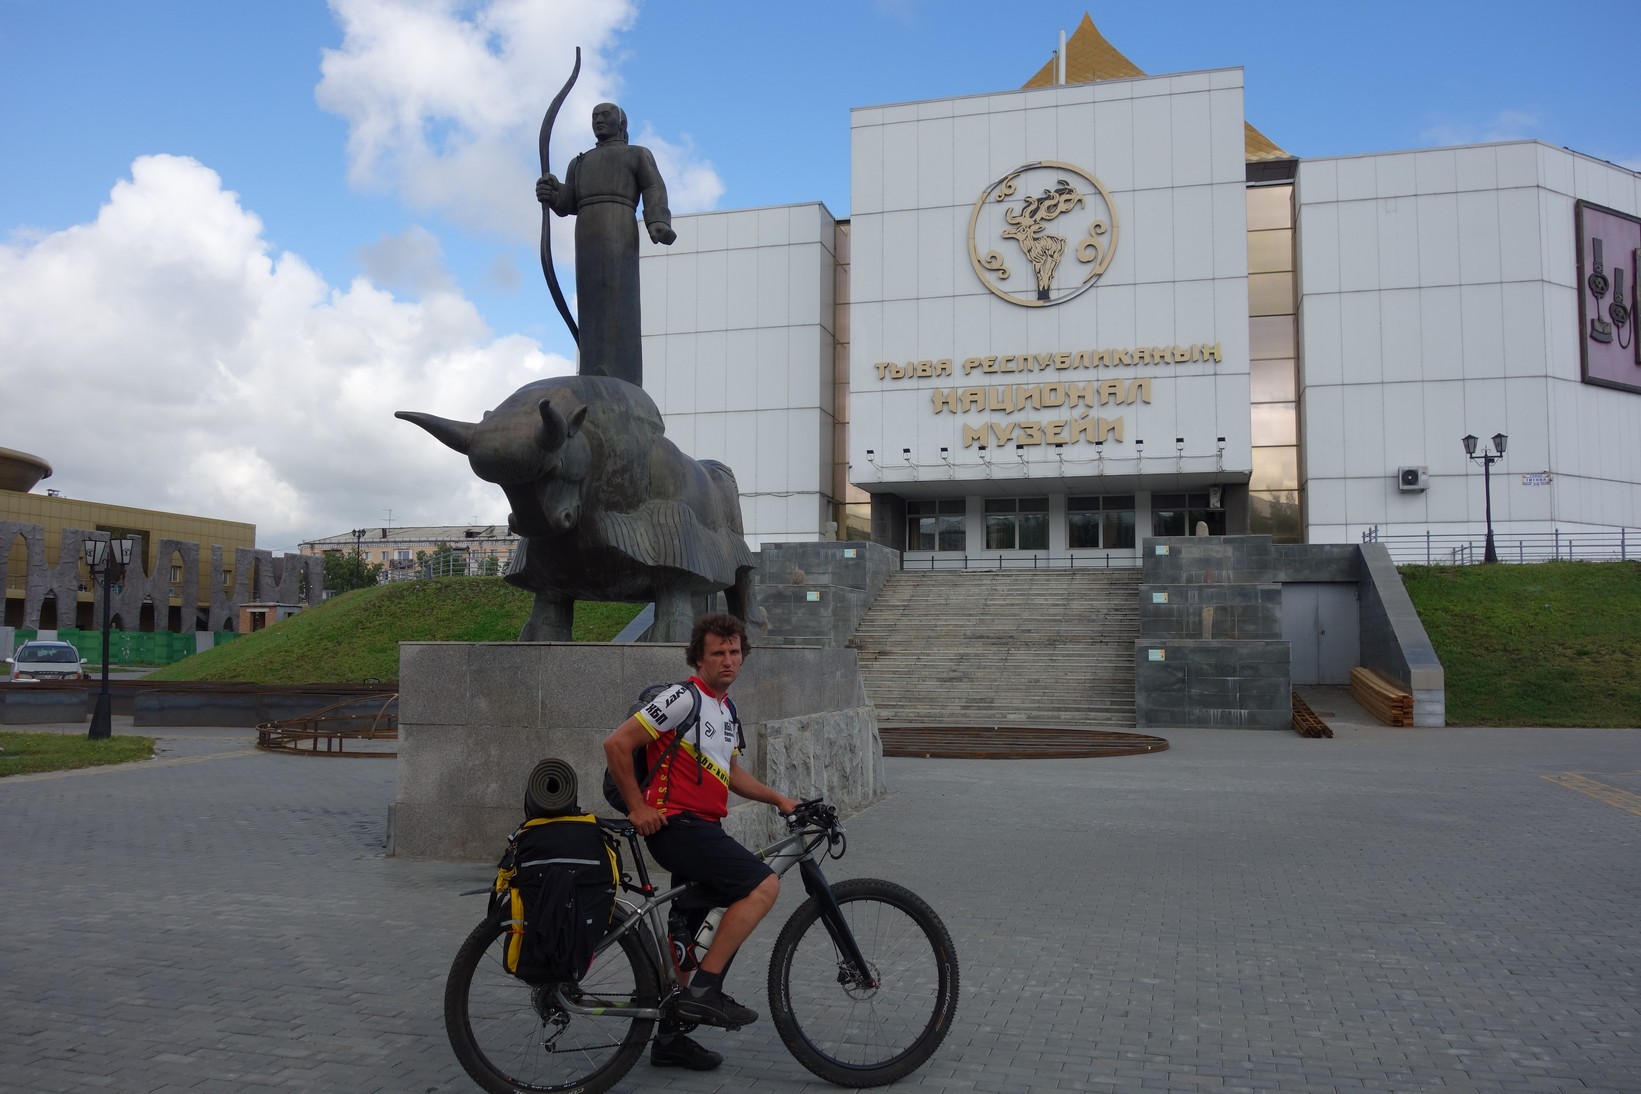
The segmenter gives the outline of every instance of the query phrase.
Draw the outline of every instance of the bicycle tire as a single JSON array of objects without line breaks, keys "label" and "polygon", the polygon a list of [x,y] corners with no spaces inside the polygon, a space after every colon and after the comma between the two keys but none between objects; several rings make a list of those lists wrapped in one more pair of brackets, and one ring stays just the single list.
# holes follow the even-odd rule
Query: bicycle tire
[{"label": "bicycle tire", "polygon": [[[446,983],[444,1002],[445,1025],[453,1051],[470,1077],[489,1094],[598,1094],[618,1082],[635,1064],[656,1023],[651,1019],[594,1018],[569,1014],[553,1004],[550,987],[532,986],[507,972],[501,961],[507,933],[500,915],[489,916],[467,936],[454,958]],[[600,954],[575,989],[593,998],[629,1000],[650,1008],[659,1005],[655,968],[642,949],[641,929],[624,933],[617,946]]]},{"label": "bicycle tire", "polygon": [[930,905],[902,886],[879,879],[849,879],[830,886],[861,951],[880,982],[876,989],[859,989],[840,983],[841,956],[822,920],[820,903],[811,896],[786,922],[774,946],[767,978],[772,1021],[791,1054],[811,1072],[836,1085],[859,1088],[887,1084],[905,1077],[926,1062],[950,1031],[959,991],[959,968],[950,934]]}]

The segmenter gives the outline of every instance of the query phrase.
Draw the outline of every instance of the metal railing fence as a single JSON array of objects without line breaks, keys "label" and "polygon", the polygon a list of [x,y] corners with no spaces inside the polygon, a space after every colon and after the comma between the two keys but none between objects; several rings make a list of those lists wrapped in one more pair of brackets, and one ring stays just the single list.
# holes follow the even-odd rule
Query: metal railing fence
[{"label": "metal railing fence", "polygon": [[1135,569],[1141,566],[1139,554],[1126,552],[1090,552],[1082,554],[1073,553],[1066,555],[1008,553],[999,552],[973,555],[965,554],[936,554],[926,558],[909,559],[902,553],[900,567],[902,571],[921,572],[980,570],[1126,569]]},{"label": "metal railing fence", "polygon": [[[1567,532],[1556,530],[1546,532],[1509,534],[1494,532],[1495,549],[1500,562],[1524,564],[1548,561],[1641,561],[1641,529],[1617,529],[1589,532]],[[1404,535],[1382,535],[1375,526],[1362,533],[1362,543],[1376,542],[1385,545],[1393,562],[1399,565],[1466,565],[1483,562],[1486,536],[1466,533],[1431,533]]]}]

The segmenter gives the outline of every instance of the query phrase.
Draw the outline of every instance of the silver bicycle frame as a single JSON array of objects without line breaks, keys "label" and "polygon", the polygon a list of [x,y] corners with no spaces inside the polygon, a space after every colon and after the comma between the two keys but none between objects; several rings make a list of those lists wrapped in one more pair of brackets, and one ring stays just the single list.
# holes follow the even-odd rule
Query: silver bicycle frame
[{"label": "silver bicycle frame", "polygon": [[[639,930],[639,924],[649,922],[649,938],[640,942],[654,942],[647,950],[663,981],[663,1003],[680,988],[670,954],[661,953],[669,932],[661,910],[690,887],[686,884],[653,895],[640,906],[622,896],[616,902],[628,912],[620,924],[600,941],[594,953],[595,962],[628,933]],[[809,841],[818,835],[809,829],[800,829],[756,852],[757,857],[766,862],[777,877],[781,877],[795,865],[814,856]],[[664,1013],[660,1007],[639,1007],[628,1003],[612,1001],[598,1006],[573,1001],[566,997],[566,989],[575,985],[560,985],[555,992],[555,1003],[569,1013],[586,1016],[617,1016],[634,1019],[661,1019]]]}]

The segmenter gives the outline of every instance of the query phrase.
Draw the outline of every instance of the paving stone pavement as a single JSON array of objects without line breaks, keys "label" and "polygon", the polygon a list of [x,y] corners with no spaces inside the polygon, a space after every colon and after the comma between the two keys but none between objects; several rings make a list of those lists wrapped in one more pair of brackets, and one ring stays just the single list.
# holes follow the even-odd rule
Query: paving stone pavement
[{"label": "paving stone pavement", "polygon": [[[1388,729],[1343,715],[1332,741],[1261,731],[1170,730],[1167,753],[1081,761],[888,760],[893,795],[849,822],[850,849],[831,876],[887,876],[935,905],[955,937],[963,975],[955,1028],[935,1058],[897,1088],[946,1091],[1340,1091],[1633,1092],[1641,1090],[1641,730]],[[140,765],[0,780],[0,1089],[7,1092],[112,1091],[133,1094],[289,1091],[412,1094],[474,1090],[447,1047],[440,1014],[443,974],[483,901],[457,892],[488,880],[488,865],[387,859],[384,828],[395,762],[257,754],[249,730],[163,730],[161,757]],[[658,1071],[641,1061],[618,1091],[826,1091],[786,1053],[768,1020],[734,1033],[702,1032],[729,1060],[713,1074]],[[771,941],[802,890],[794,880],[730,976],[730,991],[764,1012],[763,970]],[[1328,718],[1328,695],[1307,697]]]}]

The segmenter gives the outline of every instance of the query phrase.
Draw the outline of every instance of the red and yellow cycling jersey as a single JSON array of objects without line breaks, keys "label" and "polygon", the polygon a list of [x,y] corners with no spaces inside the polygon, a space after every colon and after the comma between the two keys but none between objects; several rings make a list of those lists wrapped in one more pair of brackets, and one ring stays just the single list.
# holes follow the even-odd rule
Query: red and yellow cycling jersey
[{"label": "red and yellow cycling jersey", "polygon": [[[653,738],[645,755],[654,776],[644,793],[646,802],[668,817],[685,811],[710,820],[721,820],[728,813],[728,791],[732,758],[741,749],[740,726],[726,697],[714,694],[699,677],[693,677],[685,684],[676,685],[636,711],[635,716]],[[687,721],[694,704],[689,688],[693,687],[700,695],[699,726],[685,728],[680,744],[660,770],[655,770],[673,740],[675,727]]]}]

